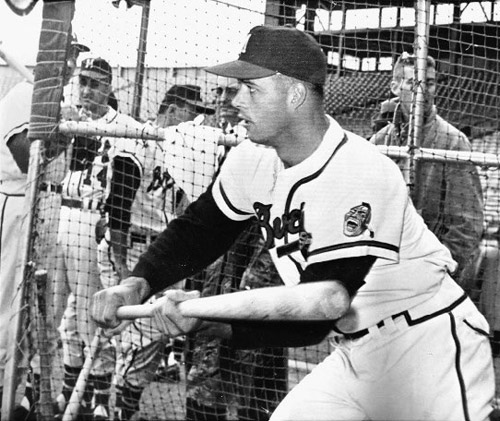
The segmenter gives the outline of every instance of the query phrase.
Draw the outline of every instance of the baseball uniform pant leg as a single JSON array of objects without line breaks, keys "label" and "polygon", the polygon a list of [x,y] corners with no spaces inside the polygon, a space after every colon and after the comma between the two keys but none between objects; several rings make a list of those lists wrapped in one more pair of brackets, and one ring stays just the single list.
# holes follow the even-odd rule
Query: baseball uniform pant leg
[{"label": "baseball uniform pant leg", "polygon": [[469,299],[453,310],[410,327],[405,317],[398,317],[392,324],[388,321],[380,328],[370,328],[370,334],[356,340],[338,340],[335,351],[287,395],[272,416],[271,420],[307,420],[312,418],[320,420],[355,420],[378,419],[399,421],[408,420],[418,421],[429,420],[487,420],[492,408],[494,393],[494,376],[488,336],[488,323]]},{"label": "baseball uniform pant leg", "polygon": [[146,387],[154,378],[156,370],[161,360],[164,348],[168,342],[168,336],[158,330],[154,323],[153,319],[146,318],[144,319],[138,319],[127,327],[122,333],[120,337],[120,349],[117,356],[117,384],[123,384],[124,380],[131,385],[135,387]]},{"label": "baseball uniform pant leg", "polygon": [[0,192],[0,229],[1,233],[0,256],[0,364],[0,373],[2,380],[4,375],[4,371],[7,359],[11,357],[7,348],[9,339],[11,323],[13,301],[16,293],[22,281],[21,277],[22,273],[22,263],[18,258],[19,254],[18,252],[19,242],[22,238],[21,232],[23,219],[25,214],[24,208],[25,196],[18,196],[6,195]]},{"label": "baseball uniform pant leg", "polygon": [[[63,207],[61,211],[60,228],[62,232],[61,240],[65,248],[67,275],[69,287],[72,293],[72,299],[68,301],[68,307],[65,311],[60,329],[63,342],[63,348],[69,348],[63,353],[65,364],[75,367],[83,364],[84,359],[82,343],[89,347],[97,327],[90,316],[90,298],[102,287],[97,262],[97,244],[95,238],[95,227],[100,218],[100,213],[74,208],[67,208]],[[109,340],[103,340],[102,347],[94,363],[92,373],[98,375],[114,372],[114,350]]]}]

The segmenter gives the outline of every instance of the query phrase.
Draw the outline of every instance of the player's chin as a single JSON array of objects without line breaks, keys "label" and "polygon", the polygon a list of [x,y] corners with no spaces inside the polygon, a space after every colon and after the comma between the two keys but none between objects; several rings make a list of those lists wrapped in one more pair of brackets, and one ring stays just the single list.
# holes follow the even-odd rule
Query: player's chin
[{"label": "player's chin", "polygon": [[247,131],[247,136],[253,143],[261,145],[268,145],[268,143],[267,139],[262,138],[258,136],[254,136],[250,131]]}]

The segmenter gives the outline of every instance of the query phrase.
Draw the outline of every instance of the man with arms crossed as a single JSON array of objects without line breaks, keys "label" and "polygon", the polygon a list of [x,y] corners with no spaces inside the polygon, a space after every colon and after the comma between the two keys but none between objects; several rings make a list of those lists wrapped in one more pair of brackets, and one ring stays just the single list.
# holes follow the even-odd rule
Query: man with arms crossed
[{"label": "man with arms crossed", "polygon": [[315,39],[293,28],[259,26],[252,29],[238,60],[207,69],[212,73],[239,79],[242,84],[233,102],[244,119],[250,141],[244,141],[230,152],[213,187],[187,208],[185,214],[172,222],[141,258],[129,279],[94,296],[92,314],[99,324],[119,331],[122,327],[116,316],[119,306],[140,303],[150,295],[204,267],[228,248],[253,215],[257,216],[271,254],[285,286],[263,288],[215,297],[221,301],[221,312],[229,319],[236,312],[247,319],[222,324],[182,316],[177,305],[198,295],[177,290],[167,292],[155,307],[155,321],[172,336],[194,330],[225,335],[235,347],[296,346],[319,342],[333,329],[336,346],[332,353],[286,396],[273,414],[271,420],[357,420],[361,419],[408,420],[488,420],[495,389],[487,321],[448,274],[456,265],[449,252],[427,228],[408,198],[406,186],[398,167],[363,138],[346,131],[323,112],[323,86],[326,76],[326,59]]}]

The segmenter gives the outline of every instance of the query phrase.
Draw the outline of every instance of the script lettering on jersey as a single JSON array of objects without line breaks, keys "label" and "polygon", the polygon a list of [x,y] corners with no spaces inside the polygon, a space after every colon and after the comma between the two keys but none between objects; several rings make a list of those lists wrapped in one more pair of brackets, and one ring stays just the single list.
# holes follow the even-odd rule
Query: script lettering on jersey
[{"label": "script lettering on jersey", "polygon": [[275,217],[271,224],[271,214],[270,210],[273,205],[266,205],[256,201],[253,206],[257,216],[260,227],[263,228],[266,234],[265,239],[266,247],[272,248],[276,245],[274,239],[282,239],[287,233],[292,234],[296,234],[302,232],[304,227],[303,214],[303,209],[304,203],[302,203],[300,209],[294,209],[289,212],[284,214],[280,217]]},{"label": "script lettering on jersey", "polygon": [[[169,188],[171,183],[172,185],[174,181],[166,169],[163,173],[160,166],[157,166],[153,171],[153,177],[151,182],[147,189],[148,193],[156,190],[160,188]],[[169,180],[171,182],[169,185]]]}]

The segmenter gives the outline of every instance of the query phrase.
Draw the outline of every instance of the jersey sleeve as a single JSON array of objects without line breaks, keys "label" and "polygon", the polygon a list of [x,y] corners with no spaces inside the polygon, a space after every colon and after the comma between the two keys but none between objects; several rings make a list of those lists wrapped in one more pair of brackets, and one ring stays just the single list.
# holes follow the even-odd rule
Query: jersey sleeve
[{"label": "jersey sleeve", "polygon": [[[400,247],[405,217],[418,217],[415,211],[412,214],[406,186],[398,167],[382,154],[376,153],[371,160],[369,169],[364,165],[359,165],[357,160],[346,161],[346,176],[343,182],[328,186],[323,186],[324,192],[318,187],[310,202],[304,202],[305,215],[304,226],[306,231],[312,230],[312,241],[309,257],[309,264],[331,260],[364,256],[368,255],[393,261],[399,261]],[[322,211],[314,211],[322,208]]]},{"label": "jersey sleeve", "polygon": [[213,195],[216,203],[223,213],[232,220],[241,221],[248,219],[254,215],[253,203],[251,195],[252,181],[257,174],[258,167],[252,164],[260,161],[257,154],[258,150],[247,140],[231,150],[228,155],[214,184],[213,191]]},{"label": "jersey sleeve", "polygon": [[141,180],[142,174],[142,168],[137,162],[133,154],[125,153],[115,157],[113,161],[113,173],[110,185],[110,192],[106,202],[106,209],[109,214],[109,222],[110,228],[125,231],[129,230],[131,217],[131,207]]},{"label": "jersey sleeve", "polygon": [[6,96],[3,101],[2,108],[2,122],[4,122],[1,128],[1,134],[7,144],[11,137],[28,129],[29,125],[31,109],[31,103],[33,90],[33,86],[26,82],[22,82],[14,87]]}]

